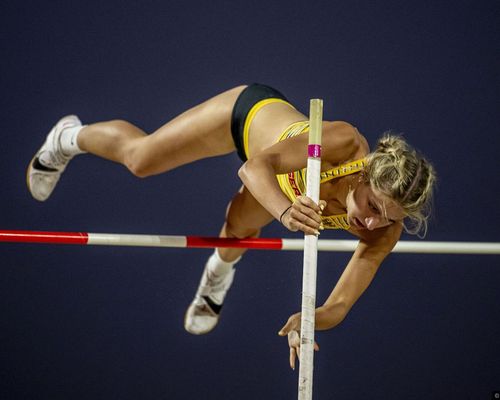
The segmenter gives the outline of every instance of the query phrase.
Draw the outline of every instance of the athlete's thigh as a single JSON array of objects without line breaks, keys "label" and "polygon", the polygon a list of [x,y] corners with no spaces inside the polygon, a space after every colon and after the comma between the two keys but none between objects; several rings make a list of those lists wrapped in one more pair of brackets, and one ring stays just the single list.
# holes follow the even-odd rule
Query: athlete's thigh
[{"label": "athlete's thigh", "polygon": [[245,87],[241,86],[222,93],[188,110],[167,123],[150,135],[143,138],[138,150],[142,156],[147,156],[155,166],[156,172],[162,172],[196,160],[229,153],[236,149],[231,134],[231,117],[233,108],[238,96]]},{"label": "athlete's thigh", "polygon": [[259,230],[274,220],[274,218],[254,197],[244,185],[243,185],[231,202],[228,208],[226,220],[231,230],[235,231],[235,234],[249,230]]}]

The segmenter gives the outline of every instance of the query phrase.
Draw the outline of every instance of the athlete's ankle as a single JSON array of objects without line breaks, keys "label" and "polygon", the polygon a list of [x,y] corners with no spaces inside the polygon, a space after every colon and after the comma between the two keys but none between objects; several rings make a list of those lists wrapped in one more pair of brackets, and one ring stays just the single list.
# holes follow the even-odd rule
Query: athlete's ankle
[{"label": "athlete's ankle", "polygon": [[223,275],[229,272],[234,266],[241,258],[241,256],[232,261],[224,261],[221,257],[217,248],[214,252],[210,257],[208,261],[208,270],[215,275]]},{"label": "athlete's ankle", "polygon": [[60,148],[62,152],[65,156],[70,157],[80,154],[87,153],[79,147],[78,142],[78,136],[81,131],[85,126],[75,126],[64,129],[61,133],[59,140]]}]

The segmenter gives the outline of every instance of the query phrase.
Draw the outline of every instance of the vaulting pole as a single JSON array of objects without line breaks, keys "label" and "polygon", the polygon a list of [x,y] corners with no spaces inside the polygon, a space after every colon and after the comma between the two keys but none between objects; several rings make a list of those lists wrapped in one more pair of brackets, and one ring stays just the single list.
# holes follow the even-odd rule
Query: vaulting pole
[{"label": "vaulting pole", "polygon": [[[317,235],[306,234],[304,238],[303,276],[301,316],[301,326],[300,361],[298,395],[298,400],[312,400],[313,380],[314,341],[315,319],[316,289],[318,239]],[[306,194],[318,205],[319,197],[321,162],[321,144],[323,104],[322,99],[310,99],[310,118],[307,173],[307,187]]]}]

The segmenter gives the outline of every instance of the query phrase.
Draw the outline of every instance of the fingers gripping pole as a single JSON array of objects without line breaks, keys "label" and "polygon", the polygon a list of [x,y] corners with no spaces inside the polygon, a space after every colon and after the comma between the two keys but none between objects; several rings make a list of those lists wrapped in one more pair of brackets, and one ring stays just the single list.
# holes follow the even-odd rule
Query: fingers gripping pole
[{"label": "fingers gripping pole", "polygon": [[[301,335],[300,358],[298,397],[299,400],[312,400],[314,343],[315,317],[316,280],[318,239],[316,235],[305,235],[304,248],[303,277],[301,320]],[[323,103],[321,99],[311,99],[310,104],[310,126],[307,169],[307,196],[311,198],[315,203],[319,203],[319,188],[320,184],[321,156],[322,115]]]}]

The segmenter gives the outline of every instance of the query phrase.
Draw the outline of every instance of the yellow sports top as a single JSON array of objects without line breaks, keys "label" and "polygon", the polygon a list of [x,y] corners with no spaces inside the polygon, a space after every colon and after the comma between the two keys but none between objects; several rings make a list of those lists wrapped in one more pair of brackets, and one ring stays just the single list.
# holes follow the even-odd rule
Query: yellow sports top
[{"label": "yellow sports top", "polygon": [[[280,188],[284,193],[293,203],[297,197],[306,193],[306,185],[307,167],[303,169],[285,174],[276,175]],[[320,184],[333,179],[356,173],[362,170],[366,164],[366,159],[364,158],[337,166],[321,173],[320,176]],[[344,229],[346,230],[350,228],[346,213],[342,214],[326,216],[322,216],[322,222],[325,229]],[[309,121],[300,121],[292,124],[286,128],[277,141],[282,141],[292,137],[309,131]]]}]

